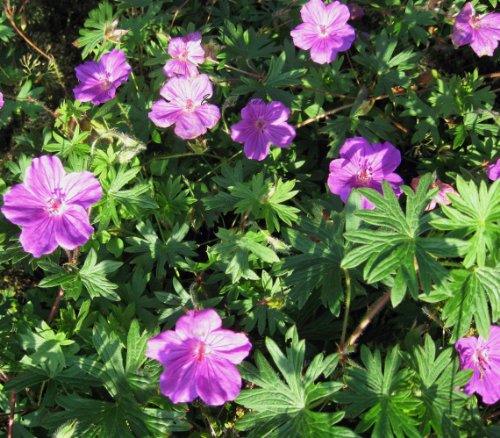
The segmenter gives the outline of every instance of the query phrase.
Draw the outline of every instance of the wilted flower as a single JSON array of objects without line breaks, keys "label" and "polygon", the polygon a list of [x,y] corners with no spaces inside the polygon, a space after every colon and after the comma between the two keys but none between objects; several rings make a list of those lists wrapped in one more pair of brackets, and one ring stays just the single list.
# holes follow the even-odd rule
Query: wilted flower
[{"label": "wilted flower", "polygon": [[33,159],[31,165],[26,171],[23,183],[15,185],[4,194],[4,205],[1,210],[5,217],[15,224],[22,226],[20,242],[24,250],[37,257],[53,252],[58,245],[67,250],[72,250],[86,243],[93,231],[87,210],[91,205],[99,201],[102,196],[102,190],[100,184],[93,174],[87,171],[66,173],[59,158],[54,156],[43,156]]},{"label": "wilted flower", "polygon": [[111,52],[104,54],[98,62],[92,61],[88,61],[81,65],[75,68],[77,78],[80,82],[74,89],[75,99],[84,102],[91,102],[95,105],[99,105],[114,98],[116,93],[116,89],[127,80],[131,72],[131,67],[126,61],[126,54],[121,50],[112,50]]},{"label": "wilted flower", "polygon": [[[328,182],[331,192],[340,196],[342,201],[346,202],[353,188],[373,188],[382,194],[382,181],[385,180],[389,182],[398,197],[401,193],[400,185],[404,183],[402,178],[394,172],[401,162],[400,151],[388,142],[371,144],[362,137],[355,137],[346,140],[340,151],[340,158],[331,161]],[[362,209],[373,209],[374,207],[366,198],[362,197]]]},{"label": "wilted flower", "polygon": [[160,127],[168,127],[175,123],[175,134],[184,139],[193,139],[205,133],[216,125],[220,118],[220,112],[219,107],[205,102],[213,95],[213,90],[212,85],[207,75],[203,74],[195,77],[173,77],[164,85],[160,91],[160,95],[164,98],[153,103],[151,112],[148,115],[154,124]]},{"label": "wilted flower", "polygon": [[268,156],[270,149],[270,144],[280,147],[289,147],[296,135],[294,127],[287,123],[290,111],[283,103],[276,101],[270,103],[266,103],[260,99],[252,99],[241,111],[242,120],[231,127],[231,138],[235,141],[244,144],[244,151],[247,158],[260,161],[264,159]]},{"label": "wilted flower", "polygon": [[338,1],[326,5],[320,0],[311,0],[302,7],[301,12],[303,23],[290,32],[295,46],[305,50],[310,50],[310,54],[313,61],[320,64],[329,63],[333,61],[337,56],[338,52],[345,51],[350,48],[355,38],[355,31],[347,22],[350,17],[349,8]]},{"label": "wilted flower", "polygon": [[493,181],[495,181],[500,178],[500,157],[496,162],[495,164],[492,164],[487,167],[487,171],[486,171],[489,178]]},{"label": "wilted flower", "polygon": [[[427,211],[433,210],[436,206],[436,204],[443,205],[447,205],[451,204],[451,200],[448,198],[448,194],[459,195],[456,191],[451,185],[444,183],[439,180],[437,180],[431,184],[430,189],[431,190],[437,187],[440,188],[438,192],[435,196],[430,202],[425,209]],[[411,186],[416,193],[418,186],[421,178],[420,176],[416,178],[413,178],[411,182]]]},{"label": "wilted flower", "polygon": [[235,399],[240,392],[242,383],[240,374],[235,365],[240,364],[249,353],[252,347],[246,335],[221,328],[222,322],[218,314],[212,308],[199,311],[190,311],[179,319],[176,324],[175,331],[169,330],[161,333],[148,341],[147,356],[160,362],[166,368],[160,378],[160,388],[163,394],[170,398],[173,403],[190,402],[199,397],[208,405],[217,406]]},{"label": "wilted flower", "polygon": [[166,63],[163,69],[163,73],[170,77],[177,75],[181,75],[194,76],[198,75],[197,65],[202,64],[205,60],[204,56],[205,54],[204,50],[201,45],[201,32],[194,32],[182,37],[171,38],[168,47],[168,54],[174,58]]},{"label": "wilted flower", "polygon": [[455,349],[459,352],[461,369],[472,369],[474,372],[471,379],[464,387],[464,392],[469,395],[475,393],[480,394],[485,404],[493,404],[500,400],[500,326],[495,325],[491,325],[488,339],[486,340],[481,337],[465,337],[460,339],[455,345]]},{"label": "wilted flower", "polygon": [[451,38],[454,45],[458,47],[469,44],[476,54],[481,57],[485,55],[492,57],[500,39],[500,13],[491,13],[476,17],[474,8],[471,2],[467,2],[456,17]]}]

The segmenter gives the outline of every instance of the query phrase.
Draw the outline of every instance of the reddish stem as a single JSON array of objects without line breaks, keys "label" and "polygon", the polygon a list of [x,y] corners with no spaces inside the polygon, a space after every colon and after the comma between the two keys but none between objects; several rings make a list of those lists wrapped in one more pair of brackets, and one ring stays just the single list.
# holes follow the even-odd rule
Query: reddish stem
[{"label": "reddish stem", "polygon": [[47,320],[47,323],[50,325],[59,307],[60,303],[61,300],[64,295],[64,290],[62,287],[59,291],[53,306],[52,307],[50,314]]},{"label": "reddish stem", "polygon": [[12,388],[11,392],[10,401],[10,411],[8,425],[8,432],[7,437],[9,438],[13,438],[14,415],[15,414],[16,394],[14,390]]}]

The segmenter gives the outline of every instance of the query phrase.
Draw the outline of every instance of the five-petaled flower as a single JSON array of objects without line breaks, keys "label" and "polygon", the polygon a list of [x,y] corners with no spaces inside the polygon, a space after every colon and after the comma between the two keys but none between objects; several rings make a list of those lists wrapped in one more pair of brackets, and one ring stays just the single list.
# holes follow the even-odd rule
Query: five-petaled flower
[{"label": "five-petaled flower", "polygon": [[461,369],[472,369],[474,372],[471,379],[464,387],[464,392],[469,395],[475,393],[480,394],[485,404],[493,404],[500,400],[500,326],[495,325],[491,325],[489,336],[486,340],[481,337],[466,337],[459,339],[455,345],[455,349],[459,352]]},{"label": "five-petaled flower", "polygon": [[269,154],[271,144],[282,148],[290,146],[296,134],[294,127],[287,123],[291,111],[282,103],[277,101],[266,103],[260,99],[252,99],[241,111],[242,120],[231,127],[231,138],[235,141],[244,144],[244,151],[247,158],[260,161],[266,158]]},{"label": "five-petaled flower", "polygon": [[486,171],[488,176],[490,180],[495,181],[500,178],[500,157],[495,163],[488,166]]},{"label": "five-petaled flower", "polygon": [[193,139],[205,133],[216,125],[220,118],[220,111],[218,107],[212,104],[206,103],[206,100],[213,96],[213,90],[212,85],[207,75],[203,74],[195,77],[180,76],[171,78],[160,90],[160,94],[163,98],[153,103],[151,111],[148,116],[154,124],[160,127],[168,127],[175,124],[174,133],[184,139]]},{"label": "five-petaled flower", "polygon": [[[340,196],[342,201],[346,202],[353,188],[373,188],[382,194],[382,181],[385,180],[389,182],[398,197],[401,193],[400,185],[404,184],[402,178],[394,172],[401,162],[401,155],[398,149],[388,142],[371,144],[362,137],[355,137],[346,140],[340,151],[340,158],[331,161],[328,182],[331,192]],[[373,209],[374,207],[366,198],[362,197],[362,209]]]},{"label": "five-petaled flower", "polygon": [[455,21],[451,38],[454,45],[458,47],[469,44],[474,51],[480,57],[487,55],[492,57],[500,39],[500,13],[491,13],[480,16],[475,16],[475,11],[472,3],[468,2],[463,7],[455,19]]},{"label": "five-petaled flower", "polygon": [[111,52],[104,54],[98,62],[92,61],[88,61],[81,65],[75,68],[76,76],[80,82],[74,89],[75,99],[84,102],[91,102],[95,105],[99,105],[108,101],[114,98],[118,87],[125,82],[126,82],[131,72],[131,67],[126,61],[126,54],[121,50],[112,50]]},{"label": "five-petaled flower", "polygon": [[[437,204],[442,205],[447,205],[451,204],[451,200],[448,198],[448,194],[459,195],[456,191],[451,185],[444,183],[439,180],[435,180],[431,185],[429,189],[431,190],[437,187],[440,188],[438,192],[435,196],[430,202],[425,209],[427,211],[433,210]],[[421,178],[422,177],[412,178],[411,186],[416,193]]]},{"label": "five-petaled flower", "polygon": [[20,241],[23,249],[37,258],[54,251],[58,245],[67,250],[72,250],[86,243],[93,231],[87,210],[91,205],[99,201],[102,196],[102,189],[100,184],[93,174],[89,171],[66,173],[59,158],[54,156],[43,156],[33,159],[31,165],[26,171],[23,183],[15,185],[4,194],[4,205],[1,210],[4,216],[13,223],[22,226]]},{"label": "five-petaled flower", "polygon": [[347,22],[351,16],[348,7],[336,1],[326,5],[320,0],[311,0],[301,8],[301,15],[303,22],[290,32],[295,46],[305,50],[310,50],[310,54],[313,61],[320,64],[331,63],[337,56],[338,52],[346,51],[350,48],[355,38],[355,31]]},{"label": "five-petaled flower", "polygon": [[201,36],[200,32],[193,32],[183,37],[177,37],[170,40],[168,47],[168,53],[173,58],[166,63],[163,69],[163,73],[170,77],[178,75],[196,76],[198,73],[197,65],[202,64],[205,60],[205,52],[201,45]]},{"label": "five-petaled flower", "polygon": [[169,330],[163,332],[148,341],[147,356],[160,362],[166,368],[160,378],[160,388],[163,394],[170,398],[173,403],[190,402],[199,397],[208,405],[217,406],[235,399],[240,392],[242,383],[240,374],[235,365],[241,363],[251,350],[252,346],[246,335],[221,328],[222,322],[218,314],[212,308],[199,311],[190,311],[178,320],[175,327],[175,331]]}]

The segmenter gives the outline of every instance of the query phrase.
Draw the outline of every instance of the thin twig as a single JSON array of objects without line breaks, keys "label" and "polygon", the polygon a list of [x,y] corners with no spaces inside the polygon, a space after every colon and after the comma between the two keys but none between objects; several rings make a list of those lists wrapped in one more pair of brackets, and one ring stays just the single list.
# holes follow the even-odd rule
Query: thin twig
[{"label": "thin twig", "polygon": [[296,128],[300,128],[307,125],[315,122],[322,119],[326,118],[343,110],[346,109],[350,108],[354,106],[354,103],[350,103],[327,111],[318,115],[305,120],[301,122],[296,125]]},{"label": "thin twig", "polygon": [[8,425],[8,433],[7,437],[9,438],[13,438],[14,417],[15,413],[16,395],[16,393],[13,388],[11,391],[10,400],[10,411]]},{"label": "thin twig", "polygon": [[345,352],[349,349],[348,348],[354,345],[365,329],[371,322],[376,315],[380,312],[390,299],[391,294],[391,290],[390,290],[377,300],[375,304],[371,307],[363,318],[358,325],[346,343],[341,346],[342,351]]}]

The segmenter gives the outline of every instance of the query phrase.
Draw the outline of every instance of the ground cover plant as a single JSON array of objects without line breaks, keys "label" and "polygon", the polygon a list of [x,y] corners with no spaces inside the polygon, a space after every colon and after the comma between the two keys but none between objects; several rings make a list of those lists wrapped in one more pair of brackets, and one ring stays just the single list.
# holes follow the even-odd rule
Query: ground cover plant
[{"label": "ground cover plant", "polygon": [[4,0],[0,20],[0,172],[0,435],[8,437],[357,437],[495,437],[500,435],[500,177],[498,41],[500,28],[497,0],[465,1],[427,0],[359,0],[352,2],[313,0],[131,0],[64,2],[44,0]]}]

